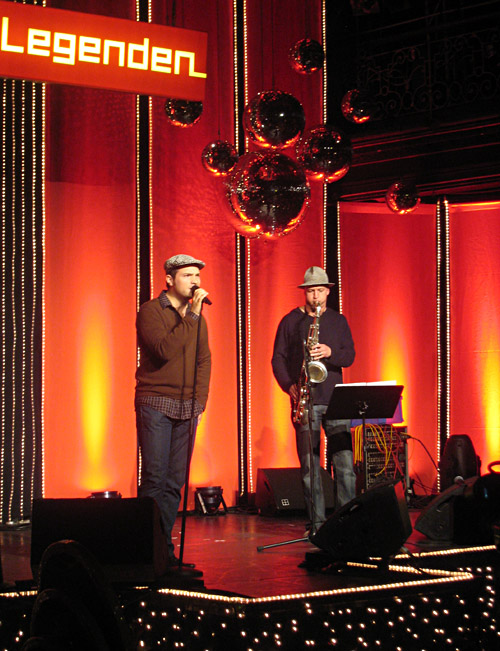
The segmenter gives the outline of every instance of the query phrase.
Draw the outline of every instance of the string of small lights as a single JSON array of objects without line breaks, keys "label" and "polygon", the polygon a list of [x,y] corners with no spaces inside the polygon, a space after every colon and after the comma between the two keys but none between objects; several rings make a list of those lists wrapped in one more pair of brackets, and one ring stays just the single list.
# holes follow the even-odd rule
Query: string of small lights
[{"label": "string of small lights", "polygon": [[45,429],[45,390],[46,338],[46,228],[46,114],[47,96],[46,83],[40,85],[41,91],[41,134],[40,143],[41,159],[40,164],[41,186],[41,212],[42,216],[41,233],[41,278],[40,280],[42,300],[41,313],[41,485],[41,495],[44,496],[45,492],[45,439],[44,435]]},{"label": "string of small lights", "polygon": [[[327,98],[328,81],[327,58],[326,54],[327,50],[326,23],[326,0],[321,0],[321,37],[322,45],[325,56],[323,66],[321,73],[322,85],[322,90],[320,100],[322,122],[326,124],[327,120],[327,112],[328,110],[326,98]],[[327,266],[327,241],[326,237],[327,229],[327,221],[328,191],[327,184],[324,182],[322,197],[322,231],[321,235],[322,243],[322,265],[325,270]]]},{"label": "string of small lights", "polygon": [[[246,243],[243,237],[235,232],[236,284],[237,342],[238,388],[237,396],[238,404],[238,440],[239,462],[239,496],[243,497],[247,489],[248,475],[248,452],[247,433],[248,429],[247,412],[247,390],[246,381],[247,375],[246,364],[247,360],[246,329],[247,318],[244,314],[244,296],[246,296],[246,267],[243,274],[243,260],[246,266]],[[247,38],[246,4],[244,1],[240,12],[239,7],[241,2],[233,0],[233,71],[234,93],[234,133],[236,150],[240,153],[241,145],[240,139],[239,118],[241,107],[241,98],[243,94],[243,102],[247,102],[248,92],[246,85],[248,61]],[[240,57],[240,44],[239,33],[240,23],[242,27],[242,52]],[[240,80],[240,67],[242,68],[242,79]],[[240,81],[244,87],[242,91]],[[242,148],[246,148],[246,141]]]},{"label": "string of small lights", "polygon": [[[489,603],[479,592],[480,585],[471,572],[448,573],[437,571],[435,576],[420,580],[392,581],[385,585],[379,584],[256,598],[210,594],[171,589],[159,590],[157,594],[143,593],[143,598],[126,613],[132,619],[132,629],[138,632],[139,648],[151,648],[156,645],[169,644],[173,647],[195,649],[224,648],[229,644],[232,649],[251,650],[275,648],[324,648],[328,647],[351,648],[381,648],[397,651],[410,648],[428,649],[439,648],[461,649],[478,634],[478,617],[483,633],[491,637]],[[478,616],[473,601],[484,598],[485,608]],[[408,569],[391,566],[391,570],[407,573]],[[358,564],[369,569],[370,564]]]},{"label": "string of small lights", "polygon": [[[2,363],[1,368],[1,374],[0,417],[0,476],[4,477],[5,452],[6,450],[5,440],[6,426],[6,402],[5,398],[6,376],[6,368],[5,364],[6,356],[6,320],[4,315],[6,314],[6,295],[3,289],[6,285],[6,220],[4,216],[6,212],[6,156],[7,136],[5,119],[7,104],[7,80],[3,78],[2,85],[2,129],[1,133],[2,141],[2,179],[1,192],[2,212],[1,283],[2,288],[1,297],[1,342],[1,359]],[[0,480],[0,522],[4,521],[3,507],[4,499],[4,493],[3,482]]]},{"label": "string of small lights", "polygon": [[[10,374],[13,388],[16,386],[16,376],[17,368],[16,361],[18,345],[18,337],[16,301],[16,248],[15,244],[17,237],[16,203],[17,201],[17,180],[24,186],[24,178],[17,177],[16,172],[18,153],[18,145],[16,141],[16,109],[17,105],[16,98],[16,81],[12,81],[11,86],[11,98],[12,112],[11,119],[12,141],[11,155],[12,173],[12,197],[11,204],[12,226],[11,277],[10,298],[12,309],[11,313],[12,329],[12,337],[11,339],[12,349]],[[7,508],[8,522],[13,522],[12,509],[14,493],[15,469],[15,455],[11,455],[10,472],[10,482]],[[11,400],[11,407],[13,431],[17,429],[16,415],[17,411],[17,392],[13,390]]]},{"label": "string of small lights", "polygon": [[[437,426],[436,455],[438,468],[441,450],[450,433],[450,370],[451,354],[450,279],[449,205],[447,199],[439,199],[436,208],[436,243],[437,277],[436,325],[437,329]],[[440,491],[440,475],[438,472],[437,481],[437,487]]]},{"label": "string of small lights", "polygon": [[[400,563],[410,556],[399,552],[381,575],[376,559],[345,563],[345,570],[357,577],[355,583],[338,582],[336,588],[257,597],[248,597],[224,592],[148,586],[116,588],[119,604],[118,614],[132,637],[132,648],[142,649],[163,648],[188,648],[193,651],[231,647],[233,651],[266,650],[273,648],[377,648],[394,651],[416,648],[423,651],[444,648],[460,651],[466,648],[497,648],[498,640],[494,567],[489,563],[480,564],[483,559],[495,560],[496,546],[486,545],[418,553],[420,567],[414,568]],[[21,648],[28,634],[30,612],[36,597],[35,591],[13,591],[0,594],[0,612],[8,613],[10,617],[0,617],[6,648],[15,649]],[[454,557],[452,570],[443,567],[446,556]],[[422,577],[421,566],[427,569]]]},{"label": "string of small lights", "polygon": [[2,178],[1,202],[2,208],[1,249],[1,329],[2,341],[0,365],[0,427],[0,523],[14,525],[25,521],[29,514],[34,496],[43,490],[43,381],[40,394],[36,390],[38,378],[44,367],[43,329],[44,297],[43,293],[45,208],[44,176],[45,154],[45,86],[22,80],[7,79],[2,81],[1,156]]}]

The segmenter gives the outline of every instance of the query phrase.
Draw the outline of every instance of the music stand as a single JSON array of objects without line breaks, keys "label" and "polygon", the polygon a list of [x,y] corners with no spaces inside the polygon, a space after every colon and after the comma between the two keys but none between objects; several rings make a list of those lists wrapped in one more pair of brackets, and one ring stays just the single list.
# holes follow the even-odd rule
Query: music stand
[{"label": "music stand", "polygon": [[404,385],[357,385],[341,384],[335,386],[325,415],[328,420],[361,419],[362,423],[363,441],[365,436],[366,419],[389,419],[393,417],[400,399]]}]

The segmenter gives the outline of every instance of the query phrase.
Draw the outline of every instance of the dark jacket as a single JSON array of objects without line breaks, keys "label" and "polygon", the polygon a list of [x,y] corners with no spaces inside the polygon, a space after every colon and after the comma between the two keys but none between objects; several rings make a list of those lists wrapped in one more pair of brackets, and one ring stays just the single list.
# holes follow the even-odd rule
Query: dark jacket
[{"label": "dark jacket", "polygon": [[[284,392],[288,393],[291,386],[299,381],[304,355],[304,349],[303,342],[307,340],[310,326],[313,322],[313,317],[306,314],[300,308],[296,308],[283,317],[279,324],[275,338],[272,362],[273,373],[279,385]],[[350,329],[346,317],[328,307],[319,320],[319,342],[328,345],[332,351],[331,357],[319,360],[326,365],[328,373],[327,379],[323,383],[315,385],[313,393],[314,404],[328,404],[335,384],[342,383],[342,368],[350,366],[353,362],[355,357],[354,345]]]}]

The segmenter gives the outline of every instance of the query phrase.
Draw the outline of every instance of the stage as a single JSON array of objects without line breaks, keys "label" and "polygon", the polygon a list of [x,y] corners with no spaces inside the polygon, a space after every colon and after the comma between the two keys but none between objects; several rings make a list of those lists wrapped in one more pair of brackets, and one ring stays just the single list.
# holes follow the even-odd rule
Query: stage
[{"label": "stage", "polygon": [[[304,516],[264,517],[245,510],[230,509],[210,516],[190,513],[186,519],[184,561],[194,562],[203,575],[198,578],[174,573],[146,583],[114,582],[111,586],[94,567],[85,566],[85,587],[74,592],[75,584],[81,582],[82,571],[65,560],[63,572],[71,585],[71,603],[61,606],[61,578],[56,571],[47,572],[39,591],[33,580],[30,565],[31,526],[6,527],[0,532],[3,584],[0,600],[0,650],[22,649],[28,637],[49,638],[55,621],[60,622],[62,607],[70,627],[78,631],[78,648],[115,649],[240,649],[313,648],[364,649],[490,649],[498,648],[498,602],[495,597],[498,581],[498,552],[494,545],[463,546],[434,543],[415,530],[388,566],[374,562],[326,564],[322,550],[307,541],[277,546],[258,551],[260,547],[305,537]],[[28,649],[59,648],[35,640]],[[181,521],[179,517],[173,534],[179,544]],[[43,591],[50,596],[36,602],[37,594]],[[78,558],[76,564],[84,567],[87,560]],[[410,510],[412,523],[419,511]],[[30,619],[36,623],[30,634]],[[103,634],[94,631],[96,622]]]}]

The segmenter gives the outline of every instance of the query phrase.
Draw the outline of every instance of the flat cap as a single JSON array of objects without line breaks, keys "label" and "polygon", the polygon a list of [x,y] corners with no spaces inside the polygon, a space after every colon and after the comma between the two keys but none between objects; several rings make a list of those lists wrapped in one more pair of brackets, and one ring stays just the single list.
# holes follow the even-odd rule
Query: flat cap
[{"label": "flat cap", "polygon": [[205,266],[205,262],[204,262],[186,254],[176,254],[164,262],[164,267],[166,274],[169,274],[176,269],[187,266],[197,266],[200,270]]}]

